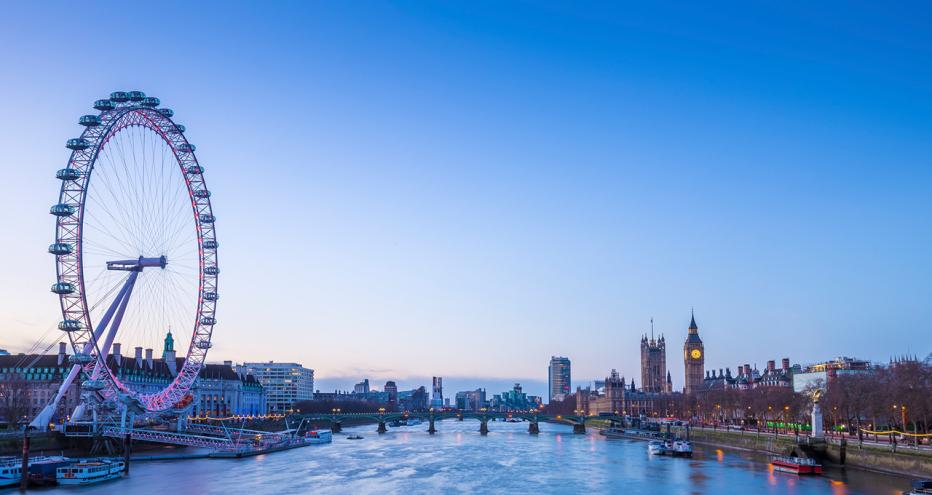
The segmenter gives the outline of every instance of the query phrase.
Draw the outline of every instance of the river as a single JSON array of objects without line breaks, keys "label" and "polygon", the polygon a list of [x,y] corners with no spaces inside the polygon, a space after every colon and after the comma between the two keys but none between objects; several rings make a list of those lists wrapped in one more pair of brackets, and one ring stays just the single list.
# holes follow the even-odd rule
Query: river
[{"label": "river", "polygon": [[[567,426],[541,423],[541,435],[528,435],[526,423],[489,422],[490,434],[480,436],[477,421],[438,421],[438,434],[426,434],[427,424],[392,429],[384,435],[375,434],[375,425],[346,428],[343,433],[335,435],[333,443],[242,459],[211,459],[135,462],[128,477],[85,488],[45,490],[41,493],[107,494],[116,492],[143,495],[216,494],[239,495],[322,493],[327,494],[406,493],[522,493],[729,494],[900,494],[908,485],[908,480],[856,470],[830,470],[822,477],[803,477],[771,471],[764,456],[697,446],[694,459],[647,456],[645,441],[606,439],[596,433],[575,436]],[[365,436],[362,440],[347,440],[346,435],[356,433]]]}]

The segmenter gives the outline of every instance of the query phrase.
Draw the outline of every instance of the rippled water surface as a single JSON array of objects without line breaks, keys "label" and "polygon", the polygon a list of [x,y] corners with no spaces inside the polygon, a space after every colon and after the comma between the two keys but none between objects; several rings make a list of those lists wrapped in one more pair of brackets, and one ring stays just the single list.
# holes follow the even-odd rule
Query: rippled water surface
[{"label": "rippled water surface", "polygon": [[[385,435],[376,435],[374,425],[350,428],[335,436],[332,444],[314,446],[245,459],[209,459],[133,463],[129,477],[90,487],[44,491],[81,494],[116,493],[179,495],[193,493],[215,494],[318,493],[536,493],[719,494],[898,494],[909,485],[907,480],[857,471],[831,471],[821,477],[807,477],[771,472],[764,456],[699,447],[693,460],[647,456],[645,441],[608,440],[596,433],[573,435],[569,426],[541,424],[541,435],[527,435],[527,423],[491,422],[489,436],[480,436],[477,421],[446,421],[438,423],[439,432],[432,436],[425,432],[427,424],[392,429]],[[352,433],[360,433],[365,439],[353,441],[345,437]]]}]

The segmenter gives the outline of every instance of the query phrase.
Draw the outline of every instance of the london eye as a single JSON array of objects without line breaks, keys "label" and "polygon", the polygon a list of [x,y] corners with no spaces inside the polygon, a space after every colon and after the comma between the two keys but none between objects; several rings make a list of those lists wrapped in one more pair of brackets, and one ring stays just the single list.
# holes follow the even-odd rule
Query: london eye
[{"label": "london eye", "polygon": [[[195,383],[211,345],[218,294],[217,242],[211,196],[204,177],[205,170],[195,157],[195,146],[186,139],[184,126],[173,121],[173,110],[161,106],[160,100],[138,91],[117,91],[93,104],[97,111],[78,118],[84,132],[65,143],[71,153],[66,165],[55,174],[61,185],[57,201],[49,209],[55,220],[55,240],[47,249],[54,258],[57,277],[50,290],[59,297],[62,317],[58,327],[70,341],[72,369],[55,398],[33,423],[39,425],[47,424],[63,394],[76,379],[81,378],[82,404],[73,416],[84,415],[85,402],[133,404],[139,412],[157,413],[178,407]],[[188,347],[177,367],[171,357],[172,379],[157,385],[136,383],[117,374],[107,360],[118,344],[152,348],[170,331]]]}]

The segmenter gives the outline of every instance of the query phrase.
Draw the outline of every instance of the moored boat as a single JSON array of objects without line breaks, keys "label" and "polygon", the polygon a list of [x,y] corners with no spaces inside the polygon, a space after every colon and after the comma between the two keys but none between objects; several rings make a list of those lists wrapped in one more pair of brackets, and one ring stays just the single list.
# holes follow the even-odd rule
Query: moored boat
[{"label": "moored boat", "polygon": [[662,442],[657,440],[653,440],[648,443],[647,449],[649,454],[654,455],[663,455],[666,453],[667,449],[666,445]]},{"label": "moored boat", "polygon": [[[29,458],[28,463],[28,470],[27,477],[32,485],[39,485],[54,484],[55,478],[55,468],[71,463],[70,459],[60,456],[38,456]],[[0,487],[14,486],[20,483],[22,479],[22,458],[15,456],[4,456],[0,458]],[[48,476],[43,476],[41,473],[48,473]],[[32,473],[39,473],[34,477]]]},{"label": "moored boat", "polygon": [[685,440],[675,440],[672,444],[671,452],[673,456],[690,457],[692,456],[692,446],[690,442]]},{"label": "moored boat", "polygon": [[12,486],[18,484],[21,479],[21,459],[11,456],[8,456],[0,458],[0,487]]},{"label": "moored boat", "polygon": [[106,481],[120,477],[124,470],[125,464],[120,460],[102,459],[76,462],[62,467],[57,468],[56,473],[57,482],[61,485],[86,485]]},{"label": "moored boat", "polygon": [[311,430],[313,431],[308,431],[305,437],[305,441],[310,444],[315,444],[332,443],[332,434],[330,431],[320,430]]},{"label": "moored boat", "polygon": [[905,495],[932,495],[932,480],[916,480],[912,482],[912,486],[911,490],[902,492]]},{"label": "moored boat", "polygon": [[43,456],[33,459],[29,464],[28,471],[28,482],[30,486],[40,487],[43,486],[49,486],[57,484],[57,469],[72,464],[74,460],[61,456]]},{"label": "moored boat", "polygon": [[798,474],[822,474],[822,466],[811,459],[788,456],[776,456],[772,458],[771,463],[775,470]]}]

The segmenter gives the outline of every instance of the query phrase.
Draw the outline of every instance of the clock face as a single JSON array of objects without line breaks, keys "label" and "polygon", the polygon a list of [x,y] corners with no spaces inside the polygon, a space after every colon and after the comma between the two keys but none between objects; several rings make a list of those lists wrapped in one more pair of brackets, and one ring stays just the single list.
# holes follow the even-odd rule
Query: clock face
[{"label": "clock face", "polygon": [[697,359],[701,358],[702,354],[700,350],[698,349],[694,349],[690,352],[690,356],[694,359]]}]

